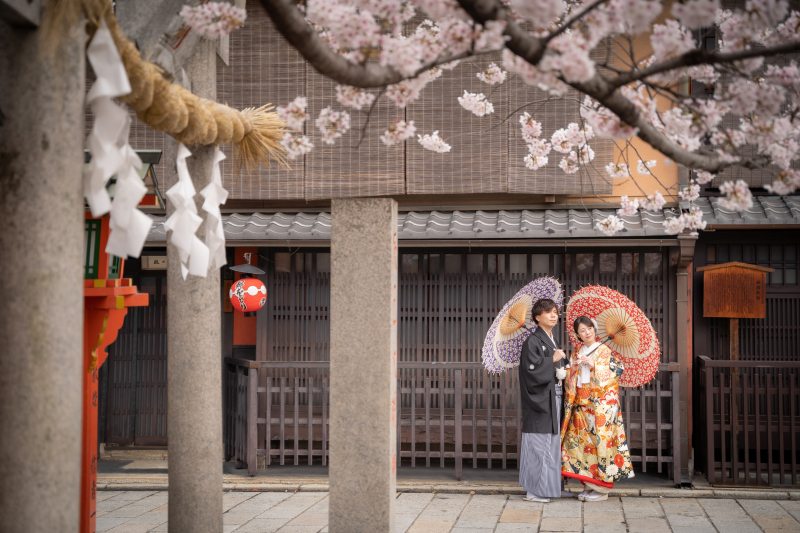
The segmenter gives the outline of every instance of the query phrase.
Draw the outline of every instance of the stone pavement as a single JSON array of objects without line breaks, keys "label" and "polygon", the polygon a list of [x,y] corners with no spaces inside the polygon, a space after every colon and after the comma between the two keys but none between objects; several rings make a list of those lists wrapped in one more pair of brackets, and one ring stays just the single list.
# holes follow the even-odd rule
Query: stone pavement
[{"label": "stone pavement", "polygon": [[[800,500],[773,500],[682,498],[650,498],[632,497],[610,498],[607,502],[582,503],[573,498],[558,500],[545,504],[525,503],[519,495],[428,493],[399,493],[396,504],[396,533],[501,533],[522,532],[657,533],[800,533]],[[328,492],[226,492],[224,496],[224,531],[242,533],[327,533],[328,509]],[[167,531],[167,491],[98,491],[97,532],[138,533]]]}]

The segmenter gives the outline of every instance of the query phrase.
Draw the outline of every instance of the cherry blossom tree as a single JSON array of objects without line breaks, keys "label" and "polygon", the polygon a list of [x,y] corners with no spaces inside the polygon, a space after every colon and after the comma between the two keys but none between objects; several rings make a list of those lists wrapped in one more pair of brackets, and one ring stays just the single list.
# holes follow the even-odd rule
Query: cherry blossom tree
[{"label": "cherry blossom tree", "polygon": [[[555,97],[563,97],[570,88],[581,94],[580,123],[570,123],[551,133],[542,131],[542,124],[526,111],[508,119],[518,122],[529,153],[524,160],[533,180],[537,169],[554,163],[567,174],[577,173],[595,158],[589,141],[600,136],[630,148],[634,136],[664,155],[666,162],[674,162],[692,170],[692,181],[679,192],[683,213],[664,222],[668,233],[695,232],[705,227],[701,211],[694,206],[702,185],[730,166],[770,171],[774,182],[766,188],[776,195],[792,194],[800,187],[800,173],[795,168],[800,150],[800,72],[794,54],[800,51],[800,14],[785,0],[747,0],[744,9],[721,10],[720,0],[685,0],[684,4],[651,0],[352,0],[261,0],[261,4],[284,37],[317,71],[339,83],[335,94],[340,105],[357,110],[370,110],[377,98],[365,89],[382,88],[380,95],[402,108],[417,99],[423,90],[462,60],[499,52],[503,60],[475,74],[488,88],[515,76]],[[424,148],[445,154],[452,149],[438,131],[417,133],[414,122],[394,121],[380,138],[386,146],[416,139]],[[350,114],[327,106],[314,122],[326,144],[334,144],[350,127]],[[652,175],[658,161],[627,158],[628,149],[604,170],[613,178],[633,177],[631,166],[642,175]],[[752,195],[746,183],[741,180],[720,185],[722,207],[740,211],[752,205]],[[666,202],[660,191],[642,192],[642,199],[623,198],[619,216],[628,216],[640,209],[660,211]],[[467,111],[481,117],[495,113],[489,95],[465,92],[457,101]],[[305,97],[301,96],[278,110],[293,130],[301,129],[307,117]],[[314,148],[307,136],[287,134],[283,144],[292,159]],[[610,235],[623,227],[618,215],[596,222],[597,228]],[[712,95],[686,92],[687,79],[713,87]],[[647,38],[653,51],[645,57],[633,44]],[[740,118],[738,126],[726,127],[723,118],[733,113]],[[701,44],[709,34],[717,39],[715,50],[708,50]],[[592,58],[614,56],[614,64]],[[412,18],[422,15],[425,20],[414,27]]]}]

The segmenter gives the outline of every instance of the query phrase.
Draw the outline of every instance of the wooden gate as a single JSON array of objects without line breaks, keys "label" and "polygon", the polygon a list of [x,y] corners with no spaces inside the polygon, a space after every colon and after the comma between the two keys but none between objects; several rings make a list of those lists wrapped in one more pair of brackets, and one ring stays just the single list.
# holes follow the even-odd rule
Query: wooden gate
[{"label": "wooden gate", "polygon": [[[530,279],[551,274],[563,281],[567,297],[587,284],[604,284],[629,296],[652,320],[662,347],[662,370],[649,385],[624,392],[626,424],[634,458],[645,471],[652,462],[659,472],[677,456],[678,414],[675,408],[678,397],[675,308],[675,267],[667,248],[626,251],[588,250],[576,253],[538,249],[488,250],[478,253],[458,249],[450,253],[431,253],[431,249],[402,250],[399,269],[398,377],[400,458],[415,467],[420,459],[429,467],[433,457],[440,467],[446,458],[470,458],[473,466],[516,467],[517,434],[515,421],[518,398],[517,372],[492,377],[480,367],[481,349],[486,331],[504,303]],[[287,447],[294,447],[295,465],[299,454],[325,457],[324,443],[310,444],[327,432],[327,413],[323,408],[318,421],[308,410],[322,409],[329,356],[329,253],[297,251],[286,253],[260,249],[269,297],[265,310],[259,313],[256,358],[250,379],[256,380],[259,393],[250,400],[259,419],[273,422],[258,427],[258,448],[270,460],[284,460]],[[231,403],[227,409],[230,440],[243,433],[243,406]],[[250,363],[229,360],[230,383],[245,386],[240,377],[249,372]],[[303,422],[293,423],[299,418],[318,427],[298,435]],[[555,332],[566,346],[566,331],[561,323]],[[470,428],[470,435],[460,435],[461,426]],[[229,450],[245,453],[231,441]],[[472,416],[462,424],[454,417]]]},{"label": "wooden gate", "polygon": [[107,383],[106,442],[110,444],[145,446],[165,446],[167,442],[166,422],[167,412],[167,335],[166,324],[167,312],[166,289],[166,275],[144,275],[139,278],[139,290],[150,294],[149,306],[130,309],[116,341],[109,348]]}]

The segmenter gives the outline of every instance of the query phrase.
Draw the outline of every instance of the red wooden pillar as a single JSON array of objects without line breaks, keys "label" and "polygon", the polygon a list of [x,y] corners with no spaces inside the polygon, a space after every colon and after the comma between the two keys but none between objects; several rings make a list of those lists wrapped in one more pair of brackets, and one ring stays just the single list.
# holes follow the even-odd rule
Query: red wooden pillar
[{"label": "red wooden pillar", "polygon": [[[84,280],[84,360],[82,452],[81,489],[81,518],[80,529],[81,533],[96,533],[96,520],[98,405],[98,370],[107,358],[106,348],[116,339],[129,307],[148,305],[148,294],[139,292],[129,279],[108,279],[109,269],[109,256],[104,251],[108,236],[108,216],[101,219],[100,239],[96,243],[99,247],[99,260],[96,264],[98,271],[97,279]],[[119,272],[121,278],[124,262],[120,261]]]}]

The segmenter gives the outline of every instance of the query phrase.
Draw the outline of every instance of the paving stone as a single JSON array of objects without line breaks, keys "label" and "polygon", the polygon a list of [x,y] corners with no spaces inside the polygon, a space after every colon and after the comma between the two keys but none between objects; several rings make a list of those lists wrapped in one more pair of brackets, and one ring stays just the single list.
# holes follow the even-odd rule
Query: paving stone
[{"label": "paving stone", "polygon": [[397,499],[395,507],[397,515],[418,515],[430,502],[433,498],[435,494],[427,493],[401,493]]},{"label": "paving stone", "polygon": [[786,510],[789,511],[800,511],[800,501],[779,501],[778,504]]},{"label": "paving stone", "polygon": [[727,520],[714,518],[711,519],[712,523],[716,528],[719,531],[723,533],[760,533],[761,529],[748,516],[743,518],[731,519]]},{"label": "paving stone", "polygon": [[168,504],[166,504],[153,510],[152,512],[164,512],[164,513],[168,512]]},{"label": "paving stone", "polygon": [[688,527],[680,527],[672,526],[672,533],[717,533],[717,531],[710,523],[706,526],[700,527],[696,526]]},{"label": "paving stone", "polygon": [[105,500],[97,503],[97,511],[110,512],[130,504],[130,501],[118,500]]},{"label": "paving stone", "polygon": [[148,512],[137,517],[133,518],[124,523],[129,524],[147,524],[155,526],[159,525],[163,523],[167,522],[168,517],[167,513],[155,512]]},{"label": "paving stone", "polygon": [[147,533],[156,526],[144,524],[133,524],[125,523],[108,530],[108,533]]},{"label": "paving stone", "polygon": [[433,485],[415,484],[411,484],[405,485],[399,484],[395,486],[398,493],[432,493],[433,489]]},{"label": "paving stone", "polygon": [[519,486],[504,486],[500,488],[502,493],[509,495],[526,495],[526,490]]},{"label": "paving stone", "polygon": [[795,532],[800,531],[800,522],[790,515],[787,514],[783,516],[765,515],[752,515],[752,519],[764,530],[770,529],[777,530],[782,530]]},{"label": "paving stone", "polygon": [[143,499],[155,493],[155,491],[122,491],[115,496],[110,499],[116,500],[137,501]]},{"label": "paving stone", "polygon": [[613,523],[611,524],[593,524],[588,528],[583,529],[592,533],[627,533],[625,524],[619,523]]},{"label": "paving stone", "polygon": [[317,533],[320,529],[321,526],[297,526],[285,525],[279,529],[277,533]]},{"label": "paving stone", "polygon": [[718,518],[731,520],[741,518],[747,518],[747,514],[736,500],[708,499],[698,499],[697,501],[701,506],[710,518]]},{"label": "paving stone", "polygon": [[151,533],[167,533],[168,531],[168,525],[165,523],[151,530]]},{"label": "paving stone", "polygon": [[469,500],[469,495],[455,494],[437,494],[419,516],[419,521],[450,521],[454,523]]},{"label": "paving stone", "polygon": [[408,529],[407,533],[449,533],[454,523],[453,521],[418,520],[413,523],[413,525]]},{"label": "paving stone", "polygon": [[111,517],[107,517],[98,517],[96,520],[96,532],[101,533],[107,531],[129,520],[129,518]]},{"label": "paving stone", "polygon": [[470,528],[454,527],[451,531],[451,533],[493,533],[494,529],[494,526],[490,528]]},{"label": "paving stone", "polygon": [[697,501],[693,499],[665,499],[661,500],[661,504],[668,517],[671,515],[678,515],[690,517],[704,517],[705,513],[703,509]]},{"label": "paving stone", "polygon": [[315,513],[310,511],[302,514],[290,521],[287,525],[290,526],[317,526],[317,530],[327,525],[328,521],[328,513]]},{"label": "paving stone", "polygon": [[541,503],[532,502],[524,501],[522,496],[509,496],[505,506],[506,510],[512,509],[527,510],[535,510],[542,511],[545,504]]},{"label": "paving stone", "polygon": [[238,533],[272,533],[276,532],[285,525],[288,520],[284,519],[254,519],[235,530]]},{"label": "paving stone", "polygon": [[563,532],[582,531],[581,519],[569,517],[556,516],[554,517],[543,517],[540,524],[539,531],[544,532]]},{"label": "paving stone", "polygon": [[584,525],[593,524],[615,524],[624,522],[624,518],[621,511],[615,512],[598,512],[594,511],[594,507],[593,505],[590,511],[589,506],[585,506],[584,509],[583,521]]},{"label": "paving stone", "polygon": [[499,522],[502,523],[514,523],[537,524],[541,521],[542,513],[540,510],[517,509],[510,509],[506,508],[501,514]]},{"label": "paving stone", "polygon": [[153,509],[150,507],[142,507],[134,505],[128,505],[115,510],[108,513],[105,517],[114,518],[133,518],[141,515],[151,511]]},{"label": "paving stone", "polygon": [[[223,525],[223,533],[231,533],[240,527],[240,525]],[[156,530],[152,530],[150,531],[154,531]]]},{"label": "paving stone", "polygon": [[659,498],[657,497],[672,498],[699,498],[708,496],[708,491],[683,489],[641,489],[639,495],[642,497]]},{"label": "paving stone", "polygon": [[792,500],[800,500],[800,492],[789,492],[789,498]]},{"label": "paving stone", "polygon": [[628,520],[632,518],[656,518],[665,516],[662,508],[660,504],[660,499],[636,498],[622,498],[622,503],[625,516]]},{"label": "paving stone", "polygon": [[493,530],[498,521],[500,515],[480,516],[464,516],[463,512],[454,526],[458,528],[483,529]]},{"label": "paving stone", "polygon": [[223,514],[223,523],[232,524],[244,524],[252,520],[260,514],[256,512],[228,512]]},{"label": "paving stone", "polygon": [[284,493],[271,492],[267,493],[259,493],[229,509],[234,512],[253,512],[260,514],[291,497],[294,493]]},{"label": "paving stone", "polygon": [[753,516],[757,515],[762,516],[788,516],[786,511],[777,501],[753,500],[743,500],[738,502],[749,515]]},{"label": "paving stone", "polygon": [[711,526],[710,520],[704,516],[696,516],[672,515],[668,513],[667,515],[667,519],[673,529],[677,527],[691,527],[706,528]]},{"label": "paving stone", "polygon": [[564,500],[558,499],[554,499],[549,503],[543,505],[543,517],[581,518],[581,502],[575,499]]},{"label": "paving stone", "polygon": [[395,529],[396,533],[405,533],[411,526],[416,519],[416,515],[395,515]]},{"label": "paving stone", "polygon": [[236,491],[257,492],[279,492],[291,494],[300,489],[300,484],[291,484],[247,483],[239,483],[234,486]]},{"label": "paving stone", "polygon": [[329,492],[329,484],[308,484],[306,485],[301,485],[299,489],[300,492]]},{"label": "paving stone", "polygon": [[311,492],[305,493],[298,493],[270,508],[258,516],[258,518],[268,519],[275,518],[279,518],[292,519],[301,514],[309,508],[327,495],[327,493]]},{"label": "paving stone", "polygon": [[538,533],[538,524],[509,523],[499,523],[495,529],[495,533],[519,533],[523,532],[528,533]]},{"label": "paving stone", "polygon": [[96,494],[96,500],[98,503],[106,500],[112,497],[117,494],[114,492],[106,491],[102,491],[98,490]]},{"label": "paving stone", "polygon": [[223,511],[227,511],[232,508],[258,495],[253,493],[237,492],[229,492],[223,494]]},{"label": "paving stone", "polygon": [[599,512],[622,512],[622,506],[619,498],[609,497],[609,500],[594,502],[584,502],[584,511]]},{"label": "paving stone", "polygon": [[626,520],[629,533],[669,533],[670,529],[669,524],[665,518],[630,518]]}]

